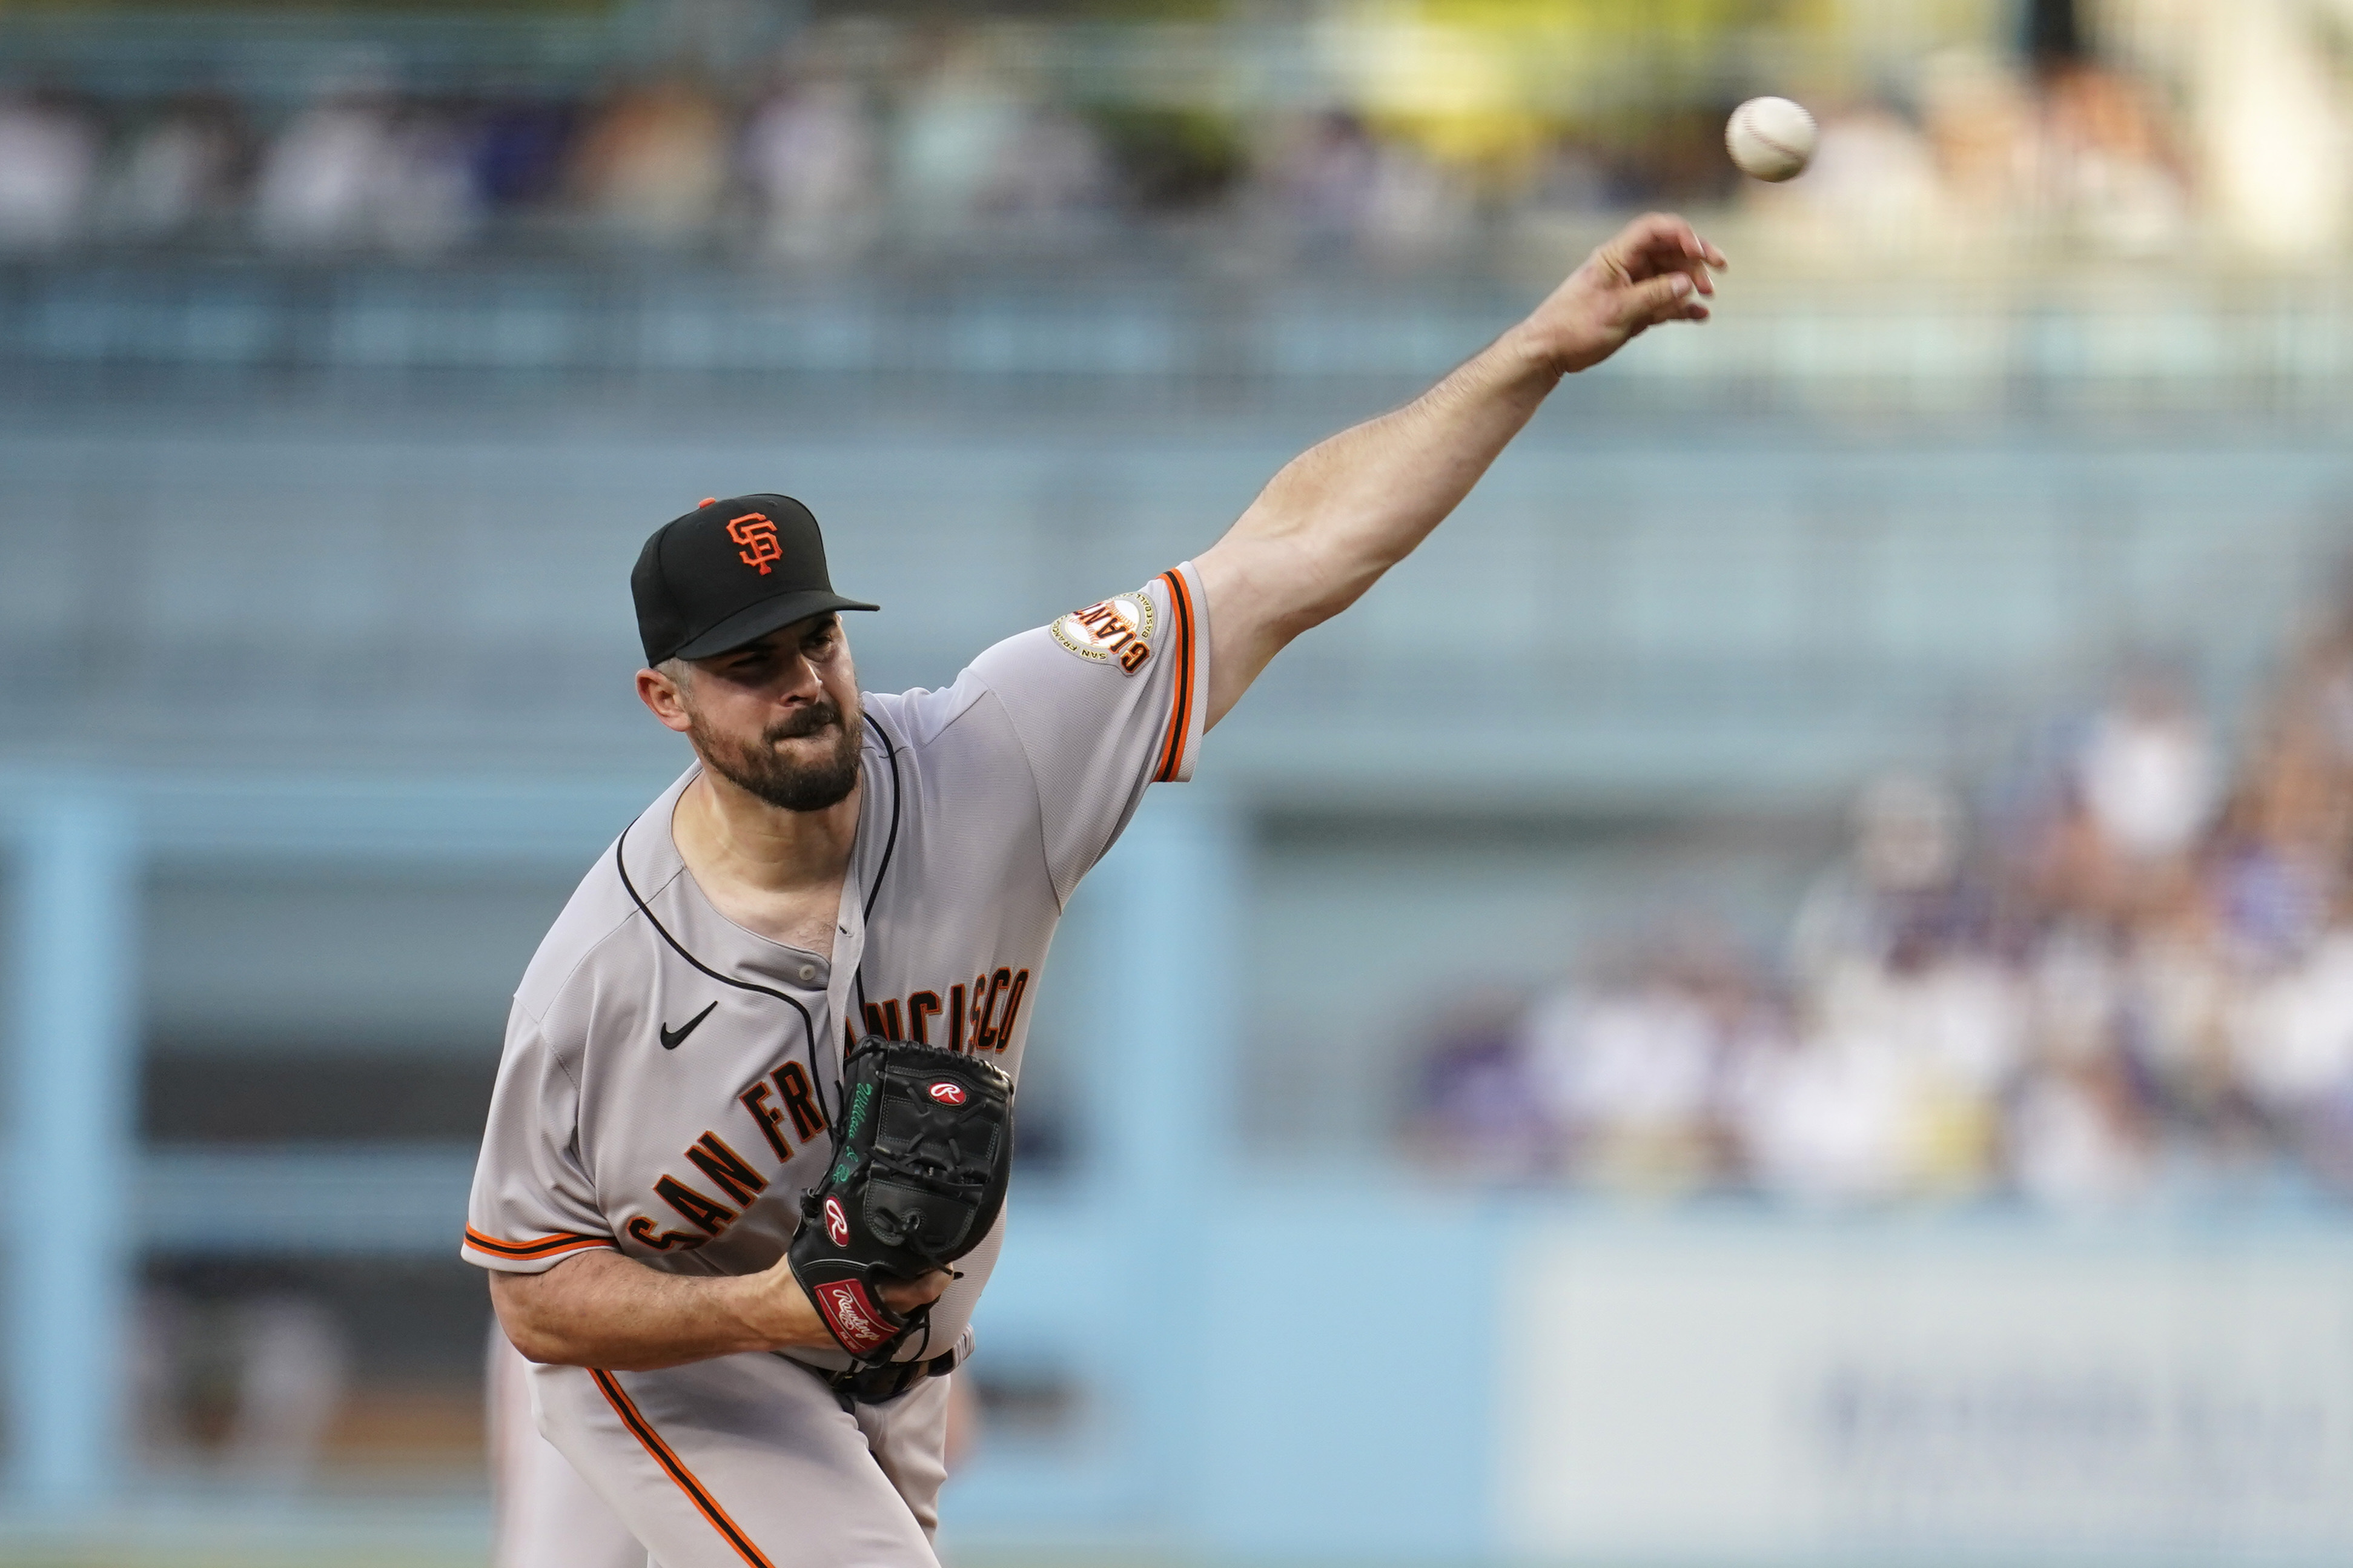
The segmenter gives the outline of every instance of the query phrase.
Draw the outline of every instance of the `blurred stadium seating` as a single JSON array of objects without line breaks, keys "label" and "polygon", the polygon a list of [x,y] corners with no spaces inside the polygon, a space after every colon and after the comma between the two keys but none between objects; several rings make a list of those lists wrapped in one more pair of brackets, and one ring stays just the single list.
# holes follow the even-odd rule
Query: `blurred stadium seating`
[{"label": "blurred stadium seating", "polygon": [[[11,1265],[11,1474],[0,1551],[479,1560],[480,1286],[450,1245],[509,986],[582,866],[682,759],[631,704],[625,570],[646,530],[705,494],[782,487],[825,519],[839,580],[887,606],[853,634],[869,686],[941,683],[980,646],[1198,551],[1300,446],[1412,392],[1500,327],[1630,208],[1683,205],[1736,257],[1720,315],[1570,384],[1432,545],[1275,668],[1081,900],[1151,893],[1150,942],[1094,942],[1081,902],[1039,1008],[1015,1243],[982,1319],[990,1437],[948,1507],[966,1553],[1742,1563],[2342,1560],[2353,1548],[2353,1338],[2345,1328],[2353,1016],[2342,999],[2353,305],[2353,96],[2341,0],[2197,5],[1536,0],[923,8],[723,0],[174,8],[50,1],[0,8],[0,815],[9,826],[16,1152],[31,1215],[137,1215],[97,1244]],[[1783,90],[1822,111],[1821,160],[1787,190],[1738,189],[1715,141],[1726,107]],[[1112,1203],[1150,1205],[1152,1247],[1104,1246]]]}]

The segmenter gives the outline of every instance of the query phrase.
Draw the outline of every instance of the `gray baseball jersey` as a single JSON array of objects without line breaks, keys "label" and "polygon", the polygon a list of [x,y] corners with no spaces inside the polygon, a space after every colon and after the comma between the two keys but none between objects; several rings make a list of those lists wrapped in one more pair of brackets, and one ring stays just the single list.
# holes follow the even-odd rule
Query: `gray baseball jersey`
[{"label": "gray baseball jersey", "polygon": [[[863,801],[830,960],[754,934],[720,915],[686,871],[669,825],[691,768],[599,858],[546,936],[517,990],[470,1201],[462,1257],[491,1270],[543,1271],[579,1250],[607,1247],[666,1271],[733,1276],[767,1268],[782,1255],[797,1222],[797,1200],[826,1168],[828,1112],[845,1039],[873,1032],[987,1055],[1017,1078],[1042,963],[1065,900],[1121,833],[1149,783],[1189,777],[1208,705],[1206,600],[1189,563],[1124,594],[989,647],[947,689],[864,697]],[[930,1337],[910,1340],[902,1357],[932,1356],[960,1339],[1001,1245],[1002,1219],[932,1312]],[[847,1357],[809,1352],[809,1361],[846,1366]]]}]

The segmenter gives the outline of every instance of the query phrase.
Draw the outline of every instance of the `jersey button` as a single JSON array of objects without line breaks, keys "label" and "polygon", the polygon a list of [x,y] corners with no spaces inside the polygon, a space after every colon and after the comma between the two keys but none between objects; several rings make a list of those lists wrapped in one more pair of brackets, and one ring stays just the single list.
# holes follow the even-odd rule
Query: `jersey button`
[{"label": "jersey button", "polygon": [[798,976],[803,983],[812,983],[817,979],[818,973],[818,967],[813,963],[805,963],[799,968]]}]

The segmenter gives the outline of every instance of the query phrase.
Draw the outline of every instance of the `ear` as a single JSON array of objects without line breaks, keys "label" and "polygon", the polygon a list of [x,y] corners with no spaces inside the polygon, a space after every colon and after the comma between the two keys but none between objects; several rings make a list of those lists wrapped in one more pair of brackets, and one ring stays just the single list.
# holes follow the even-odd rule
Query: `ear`
[{"label": "ear", "polygon": [[691,727],[681,689],[670,676],[652,668],[641,668],[636,675],[636,691],[640,700],[666,728],[683,733]]}]

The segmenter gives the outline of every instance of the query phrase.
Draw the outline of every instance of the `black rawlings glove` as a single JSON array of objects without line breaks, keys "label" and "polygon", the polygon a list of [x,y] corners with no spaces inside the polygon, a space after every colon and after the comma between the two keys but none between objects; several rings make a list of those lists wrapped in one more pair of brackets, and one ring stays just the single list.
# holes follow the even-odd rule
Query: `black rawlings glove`
[{"label": "black rawlings glove", "polygon": [[847,1051],[832,1131],[832,1162],[823,1181],[802,1196],[802,1223],[788,1248],[789,1265],[843,1350],[861,1362],[887,1360],[910,1333],[928,1327],[928,1305],[902,1317],[882,1302],[879,1287],[887,1279],[913,1279],[965,1256],[985,1238],[1003,1206],[1011,1162],[1013,1084],[994,1064],[933,1047],[869,1036]]}]

